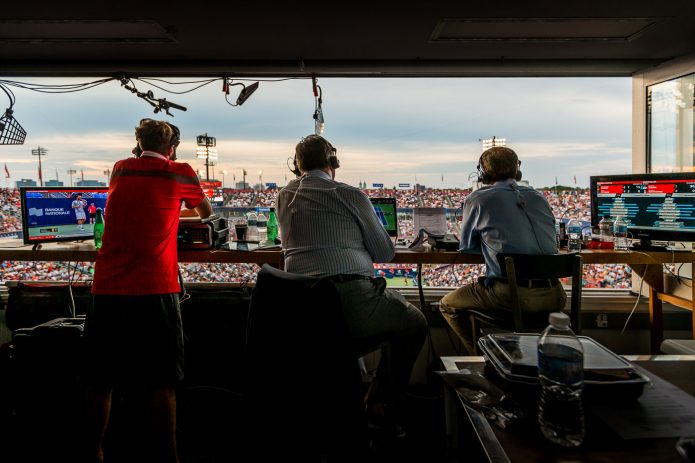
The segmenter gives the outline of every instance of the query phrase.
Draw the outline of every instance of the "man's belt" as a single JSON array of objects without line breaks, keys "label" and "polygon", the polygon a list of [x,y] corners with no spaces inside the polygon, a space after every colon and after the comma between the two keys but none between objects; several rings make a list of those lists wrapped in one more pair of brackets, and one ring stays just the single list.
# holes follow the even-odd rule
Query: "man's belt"
[{"label": "man's belt", "polygon": [[[555,278],[553,279],[517,279],[517,286],[519,287],[533,289],[550,288],[560,284],[560,281]],[[505,284],[509,284],[509,281],[507,279],[499,278],[493,278],[481,277],[483,280],[486,287],[490,287],[495,282],[499,282]]]},{"label": "man's belt", "polygon": [[556,286],[561,282],[557,279],[517,279],[517,286],[527,288],[533,289],[544,288],[550,288]]},{"label": "man's belt", "polygon": [[371,280],[372,278],[367,276],[356,274],[337,274],[339,275],[334,275],[327,277],[329,279],[335,282],[340,282],[340,283],[353,281],[358,280]]}]

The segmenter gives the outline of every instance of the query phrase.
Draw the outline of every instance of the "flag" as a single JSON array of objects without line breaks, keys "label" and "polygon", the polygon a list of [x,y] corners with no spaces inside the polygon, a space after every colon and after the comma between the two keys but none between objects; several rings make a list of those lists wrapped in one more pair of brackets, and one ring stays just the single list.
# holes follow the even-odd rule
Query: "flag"
[{"label": "flag", "polygon": [[4,169],[5,167],[6,178],[10,178],[11,177],[6,163],[5,162]]},{"label": "flag", "polygon": [[247,171],[244,169],[243,170],[243,175],[246,176],[247,175]]},{"label": "flag", "polygon": [[574,184],[576,185],[577,184],[576,175],[572,178],[574,179]]}]

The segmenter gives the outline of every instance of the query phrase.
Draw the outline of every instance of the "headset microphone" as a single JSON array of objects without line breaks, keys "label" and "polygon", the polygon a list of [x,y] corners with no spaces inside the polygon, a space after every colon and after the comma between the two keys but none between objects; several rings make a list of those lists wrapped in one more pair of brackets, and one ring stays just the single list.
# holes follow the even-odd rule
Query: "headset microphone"
[{"label": "headset microphone", "polygon": [[[298,166],[296,161],[296,157],[289,158],[288,156],[288,158],[286,162],[286,164],[288,168],[296,177],[300,177],[301,173]],[[293,165],[293,167],[290,167],[289,164],[290,159],[292,159]]]}]

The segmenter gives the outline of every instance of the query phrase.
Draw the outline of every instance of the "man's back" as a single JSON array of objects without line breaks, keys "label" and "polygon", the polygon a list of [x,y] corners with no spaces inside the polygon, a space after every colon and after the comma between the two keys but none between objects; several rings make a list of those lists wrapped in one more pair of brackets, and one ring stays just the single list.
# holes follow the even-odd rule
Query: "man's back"
[{"label": "man's back", "polygon": [[[98,255],[94,283],[94,294],[161,294],[178,292],[176,235],[182,199],[188,206],[197,205],[202,194],[197,177],[189,165],[149,156],[130,158],[117,162],[113,169],[107,206],[106,224],[102,247]],[[123,284],[123,279],[134,284]]]},{"label": "man's back", "polygon": [[368,199],[361,191],[348,185],[331,180],[329,176],[318,171],[313,171],[299,179],[293,180],[278,195],[277,206],[283,245],[286,252],[285,268],[290,272],[313,276],[324,276],[340,274],[354,274],[373,276],[373,261],[388,261],[394,256],[393,244],[376,216]]}]

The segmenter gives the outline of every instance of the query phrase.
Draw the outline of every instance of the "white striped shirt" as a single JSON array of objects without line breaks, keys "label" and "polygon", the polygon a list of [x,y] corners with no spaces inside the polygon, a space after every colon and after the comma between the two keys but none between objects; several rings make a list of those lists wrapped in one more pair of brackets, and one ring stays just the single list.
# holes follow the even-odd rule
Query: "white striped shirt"
[{"label": "white striped shirt", "polygon": [[373,277],[373,262],[389,262],[393,257],[395,252],[393,243],[377,217],[367,196],[357,188],[332,180],[326,172],[314,169],[298,179],[291,180],[279,193],[277,199],[277,212],[282,243],[285,254],[285,270],[292,273],[320,277],[342,274],[356,274]]}]

